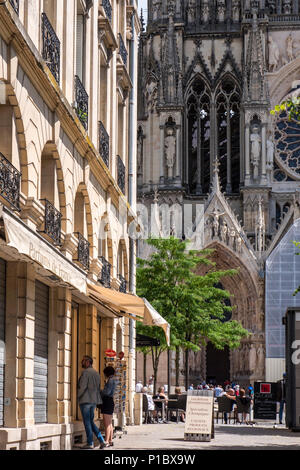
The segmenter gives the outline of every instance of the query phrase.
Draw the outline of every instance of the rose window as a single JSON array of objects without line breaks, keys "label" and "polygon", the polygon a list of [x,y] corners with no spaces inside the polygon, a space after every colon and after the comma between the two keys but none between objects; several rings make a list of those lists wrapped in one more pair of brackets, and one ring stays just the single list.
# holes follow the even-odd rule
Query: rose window
[{"label": "rose window", "polygon": [[289,120],[285,112],[280,114],[276,125],[275,136],[276,156],[279,164],[293,177],[300,176],[300,123],[294,119]]}]

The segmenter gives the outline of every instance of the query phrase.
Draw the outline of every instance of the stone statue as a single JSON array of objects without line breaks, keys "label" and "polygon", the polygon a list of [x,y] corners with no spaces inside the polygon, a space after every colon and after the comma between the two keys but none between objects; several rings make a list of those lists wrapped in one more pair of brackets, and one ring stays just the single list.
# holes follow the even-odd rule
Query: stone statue
[{"label": "stone statue", "polygon": [[194,23],[196,18],[196,0],[189,0],[188,3],[187,9],[188,15],[188,22],[190,23]]},{"label": "stone statue", "polygon": [[270,72],[274,72],[277,68],[279,63],[279,57],[280,59],[279,53],[279,49],[277,45],[274,41],[271,35],[269,38],[268,44],[269,42],[269,70]]},{"label": "stone statue", "polygon": [[269,0],[268,3],[269,14],[276,14],[276,0]]},{"label": "stone statue", "polygon": [[286,41],[286,48],[287,52],[288,62],[290,62],[294,59],[293,50],[293,41],[292,34],[289,34]]},{"label": "stone statue", "polygon": [[138,132],[137,145],[137,172],[138,176],[141,175],[142,175],[143,171],[143,167],[142,169],[143,163],[143,143],[144,139],[143,130],[140,128]]},{"label": "stone statue", "polygon": [[234,243],[236,235],[236,233],[234,229],[233,228],[230,230],[229,237],[229,244],[232,249],[234,249]]},{"label": "stone statue", "polygon": [[158,94],[157,83],[153,80],[149,81],[146,86],[145,96],[146,100],[147,108],[151,113],[153,112],[156,106],[157,100],[157,92]]},{"label": "stone statue", "polygon": [[252,134],[250,135],[251,149],[251,162],[253,166],[253,175],[255,181],[258,177],[258,170],[260,158],[261,150],[261,141],[260,130],[258,125],[254,125],[252,128]]},{"label": "stone statue", "polygon": [[209,0],[204,0],[203,2],[202,15],[202,19],[203,23],[207,23],[209,19]]},{"label": "stone statue", "polygon": [[264,347],[265,346],[261,345],[258,347],[257,354],[257,362],[256,369],[257,375],[261,377],[262,376],[264,375],[265,365],[265,360]]},{"label": "stone statue", "polygon": [[271,182],[273,168],[274,162],[274,155],[275,147],[274,142],[272,138],[272,133],[270,132],[268,136],[267,143],[267,157],[266,168],[268,176],[269,182]]},{"label": "stone statue", "polygon": [[239,235],[236,239],[236,251],[239,253],[241,253],[242,249],[242,239]]},{"label": "stone statue", "polygon": [[168,178],[172,178],[173,176],[173,169],[175,161],[176,151],[176,145],[174,133],[172,128],[168,127],[166,132],[165,143],[165,153],[166,163],[168,170]]},{"label": "stone statue", "polygon": [[292,9],[291,0],[283,0],[283,14],[290,14],[292,13]]},{"label": "stone statue", "polygon": [[226,221],[223,221],[223,223],[221,227],[221,239],[223,243],[227,244],[227,237],[228,227]]},{"label": "stone statue", "polygon": [[155,20],[159,19],[161,11],[161,0],[153,0],[152,6],[153,8],[153,20]]},{"label": "stone statue", "polygon": [[226,10],[225,1],[223,0],[219,0],[217,4],[217,16],[219,23],[223,23],[225,19],[225,14]]},{"label": "stone statue", "polygon": [[256,355],[257,357],[255,345],[252,343],[250,348],[249,357],[249,365],[250,373],[252,374],[254,371],[256,367]]},{"label": "stone statue", "polygon": [[234,22],[239,22],[240,18],[240,0],[232,0],[232,17]]},{"label": "stone statue", "polygon": [[226,213],[222,213],[219,211],[220,210],[215,208],[213,212],[211,214],[213,217],[213,221],[214,237],[218,237],[219,235],[219,230],[220,222],[219,220],[221,216],[225,214]]}]

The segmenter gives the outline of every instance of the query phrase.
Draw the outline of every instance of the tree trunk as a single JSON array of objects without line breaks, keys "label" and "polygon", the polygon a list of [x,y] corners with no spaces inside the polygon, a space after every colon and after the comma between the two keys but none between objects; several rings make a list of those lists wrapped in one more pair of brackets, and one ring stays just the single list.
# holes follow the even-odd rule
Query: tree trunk
[{"label": "tree trunk", "polygon": [[186,349],[185,354],[185,373],[186,377],[185,378],[185,384],[186,390],[188,390],[189,384],[189,349]]},{"label": "tree trunk", "polygon": [[144,382],[144,386],[148,385],[147,384],[147,355],[148,354],[144,353],[144,372],[143,370],[144,379],[143,377]]},{"label": "tree trunk", "polygon": [[176,369],[176,376],[175,380],[176,384],[176,387],[179,387],[179,376],[180,370],[179,372],[180,364],[180,349],[178,345],[176,348],[176,363],[175,361]]}]

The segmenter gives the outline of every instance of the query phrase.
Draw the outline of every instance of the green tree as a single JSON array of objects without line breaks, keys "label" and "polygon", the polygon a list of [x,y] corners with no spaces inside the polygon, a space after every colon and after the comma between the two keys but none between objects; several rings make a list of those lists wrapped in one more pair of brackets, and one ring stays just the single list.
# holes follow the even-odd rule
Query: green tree
[{"label": "green tree", "polygon": [[284,101],[280,104],[275,106],[275,108],[270,111],[270,114],[274,116],[283,112],[283,111],[286,112],[290,120],[292,119],[299,120],[300,122],[300,97],[296,96],[294,96]]},{"label": "green tree", "polygon": [[[187,243],[173,237],[167,239],[150,239],[147,243],[155,249],[148,260],[138,259],[137,280],[137,293],[148,300],[161,315],[171,324],[171,348],[176,350],[176,382],[178,386],[179,376],[179,364],[180,350],[185,349],[187,358],[189,350],[198,351],[210,340],[216,348],[223,349],[226,345],[230,348],[237,348],[242,338],[249,334],[237,321],[232,320],[224,322],[226,314],[231,311],[231,307],[226,306],[224,302],[230,297],[230,293],[215,286],[226,276],[232,276],[236,275],[236,270],[217,271],[214,264],[209,258],[213,250],[202,250],[201,252],[189,251]],[[155,327],[145,327],[139,323],[137,332],[160,339],[160,346],[151,347],[152,360],[156,385],[157,372],[161,355],[168,347],[162,331]],[[204,275],[197,275],[195,271],[199,265],[206,265],[208,273]]]}]

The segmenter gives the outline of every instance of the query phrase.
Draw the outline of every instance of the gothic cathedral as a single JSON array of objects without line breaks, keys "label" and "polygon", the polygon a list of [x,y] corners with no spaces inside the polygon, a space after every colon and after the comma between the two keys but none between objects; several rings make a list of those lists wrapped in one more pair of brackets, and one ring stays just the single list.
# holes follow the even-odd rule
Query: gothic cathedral
[{"label": "gothic cathedral", "polygon": [[[242,323],[251,333],[238,350],[218,352],[209,344],[205,350],[190,359],[189,372],[195,383],[201,379],[220,381],[229,378],[243,384],[252,383],[256,380],[279,380],[285,369],[285,339],[282,319],[288,306],[300,305],[300,296],[293,297],[293,292],[300,283],[300,257],[295,255],[293,240],[300,240],[300,126],[297,121],[289,120],[285,113],[271,115],[269,111],[300,88],[300,0],[148,0],[148,23],[141,35],[139,49],[138,168],[137,172],[139,203],[149,209],[155,206],[162,221],[164,207],[170,208],[171,230],[179,210],[183,220],[181,236],[187,239],[185,217],[191,217],[192,227],[196,227],[197,207],[203,207],[203,247],[214,248],[214,260],[219,269],[235,268],[239,271],[235,278],[225,279],[222,286],[232,294],[233,317]],[[139,255],[145,255],[145,245],[141,244]]]}]

